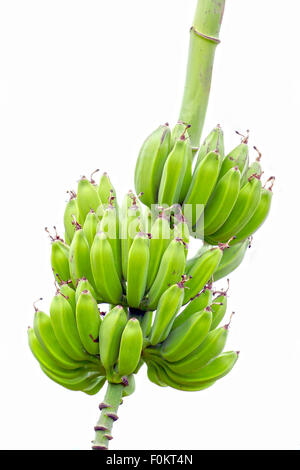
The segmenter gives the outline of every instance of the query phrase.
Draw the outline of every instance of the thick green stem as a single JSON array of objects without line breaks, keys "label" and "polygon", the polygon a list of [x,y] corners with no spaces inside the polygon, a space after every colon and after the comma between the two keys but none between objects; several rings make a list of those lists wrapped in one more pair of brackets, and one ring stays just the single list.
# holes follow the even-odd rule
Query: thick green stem
[{"label": "thick green stem", "polygon": [[108,383],[108,385],[104,400],[99,406],[101,413],[100,417],[95,427],[95,439],[93,443],[92,449],[97,450],[108,450],[109,442],[112,438],[111,432],[114,423],[118,418],[117,412],[122,400],[122,394],[125,387],[121,384]]},{"label": "thick green stem", "polygon": [[190,135],[193,148],[199,145],[207,108],[210,90],[215,50],[219,42],[219,35],[225,4],[225,0],[198,0],[193,26],[190,31],[190,41],[186,80],[182,105],[179,119],[186,123],[191,124]]}]

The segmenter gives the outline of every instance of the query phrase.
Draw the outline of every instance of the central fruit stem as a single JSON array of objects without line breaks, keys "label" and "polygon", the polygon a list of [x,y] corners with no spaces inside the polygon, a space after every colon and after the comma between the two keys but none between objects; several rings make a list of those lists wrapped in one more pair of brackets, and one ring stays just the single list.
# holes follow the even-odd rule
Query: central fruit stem
[{"label": "central fruit stem", "polygon": [[219,33],[221,26],[225,4],[225,0],[198,0],[194,21],[190,33],[190,39],[189,54],[186,79],[183,100],[179,119],[184,122],[191,125],[189,133],[193,147],[198,147],[199,145],[207,108],[210,90],[215,50],[219,42]]},{"label": "central fruit stem", "polygon": [[109,442],[112,438],[111,432],[114,423],[118,418],[117,412],[122,400],[122,395],[124,387],[122,384],[107,383],[108,385],[104,400],[99,406],[101,413],[99,420],[94,428],[96,433],[93,443],[92,449],[97,450],[108,450]]}]

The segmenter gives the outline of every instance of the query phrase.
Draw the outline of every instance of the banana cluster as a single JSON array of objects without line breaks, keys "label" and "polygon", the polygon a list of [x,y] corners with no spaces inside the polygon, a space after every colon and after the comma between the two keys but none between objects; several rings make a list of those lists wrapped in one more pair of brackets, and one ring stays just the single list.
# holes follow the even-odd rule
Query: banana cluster
[{"label": "banana cluster", "polygon": [[[248,134],[243,136],[240,144],[225,156],[223,132],[219,126],[212,130],[199,149],[192,148],[188,132],[190,126],[180,121],[171,132],[168,124],[159,127],[145,140],[138,157],[135,172],[135,186],[137,193],[142,193],[141,200],[146,206],[151,207],[157,204],[171,207],[178,204],[182,206],[182,210],[189,227],[191,235],[204,240],[211,245],[216,245],[230,241],[231,245],[241,242],[251,236],[263,224],[270,210],[274,177],[268,178],[269,187],[262,187],[261,178],[263,172],[260,163],[261,155],[258,151],[258,158],[249,165]],[[198,156],[194,166],[193,158],[198,151]]]},{"label": "banana cluster", "polygon": [[[183,296],[178,295],[175,302],[175,291],[174,286],[164,294],[158,307],[148,340],[150,345],[144,350],[143,358],[147,365],[149,380],[160,386],[169,386],[179,390],[192,391],[201,390],[209,387],[230,372],[238,358],[238,352],[231,351],[223,353],[228,333],[229,323],[222,327],[218,327],[226,312],[227,304],[226,292],[218,292],[214,299],[210,284],[190,302],[178,315],[178,303],[180,306]],[[167,301],[169,306],[166,313]]]},{"label": "banana cluster", "polygon": [[53,381],[70,390],[81,391],[91,395],[96,394],[103,386],[107,379],[110,383],[123,384],[123,396],[127,396],[134,392],[135,386],[134,376],[146,361],[149,379],[156,384],[184,390],[200,390],[209,386],[229,372],[237,359],[237,353],[232,352],[221,354],[226,342],[229,324],[217,329],[226,313],[227,303],[227,292],[215,292],[213,297],[212,284],[208,284],[183,307],[185,301],[184,280],[171,286],[160,297],[156,312],[127,309],[120,305],[111,308],[108,313],[100,312],[92,287],[87,279],[81,279],[75,291],[68,283],[63,283],[57,290],[50,307],[50,316],[35,307],[33,327],[28,329],[29,346],[44,373]]},{"label": "banana cluster", "polygon": [[[139,202],[139,198],[130,191],[125,197],[122,207],[118,206],[115,191],[106,173],[97,185],[93,179],[81,178],[78,184],[77,194],[72,191],[64,213],[65,241],[56,232],[52,239],[51,264],[58,288],[50,306],[50,316],[36,308],[33,327],[28,330],[29,345],[43,372],[52,380],[70,390],[79,390],[89,394],[96,394],[106,382],[124,385],[123,397],[134,392],[134,375],[146,361],[148,367],[149,379],[157,383],[186,390],[200,390],[204,384],[210,385],[230,370],[237,358],[236,353],[220,355],[225,342],[228,327],[215,330],[226,313],[226,294],[222,293],[213,300],[212,280],[224,277],[240,263],[249,244],[249,239],[231,247],[226,243],[213,246],[206,243],[193,258],[188,259],[189,228],[180,208],[169,210],[160,207],[155,216]],[[218,344],[203,355],[197,352],[207,343]],[[182,377],[186,362],[191,365],[186,370],[186,383]],[[105,313],[101,311],[103,304],[109,304],[109,311]],[[214,371],[209,379],[205,367]]]},{"label": "banana cluster", "polygon": [[[106,380],[115,381],[124,385],[123,397],[132,394],[135,388],[133,373],[137,367],[141,357],[143,338],[142,331],[138,321],[133,318],[129,319],[122,306],[118,306],[109,311],[102,320],[92,288],[87,280],[83,279],[79,283],[75,292],[66,282],[59,288],[51,303],[49,316],[35,307],[35,311],[33,327],[28,329],[28,336],[29,346],[44,373],[55,382],[70,390],[81,391],[91,395],[96,394],[103,386]],[[113,367],[118,363],[117,370]]]},{"label": "banana cluster", "polygon": [[[121,208],[117,205],[116,193],[107,175],[103,174],[98,185],[84,177],[79,181],[77,195],[73,191],[66,207],[64,218],[66,242],[56,234],[52,238],[51,264],[55,277],[59,284],[68,282],[74,290],[83,277],[87,279],[93,294],[98,303],[108,303],[147,311],[156,309],[160,298],[170,285],[181,282],[183,274],[185,277],[185,289],[184,304],[199,292],[221,267],[224,251],[232,252],[234,248],[226,244],[215,246],[206,245],[205,249],[191,260],[187,260],[189,236],[189,227],[179,207],[176,213],[161,208],[155,216],[148,210],[144,210],[139,200],[131,191],[126,195]],[[223,269],[224,277],[231,271]]]}]

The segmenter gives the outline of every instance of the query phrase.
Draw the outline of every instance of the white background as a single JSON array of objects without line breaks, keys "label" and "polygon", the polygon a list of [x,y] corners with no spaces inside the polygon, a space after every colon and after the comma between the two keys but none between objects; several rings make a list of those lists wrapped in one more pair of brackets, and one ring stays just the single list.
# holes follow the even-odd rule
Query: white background
[{"label": "white background", "polygon": [[[79,177],[98,168],[109,173],[121,197],[132,186],[135,161],[142,141],[156,126],[167,121],[174,125],[177,120],[184,80],[190,27],[196,0],[115,0],[105,1],[50,0],[3,0],[0,5],[0,65],[1,245],[1,324],[0,328],[1,368],[1,412],[0,447],[4,449],[89,449],[101,396],[90,397],[63,389],[43,375],[28,349],[26,331],[33,318],[32,302],[41,295],[44,299],[40,306],[47,311],[54,289],[49,260],[50,244],[43,227],[55,224],[61,229],[67,189],[75,188]],[[119,410],[120,419],[115,426],[111,449],[300,449],[300,316],[298,288],[299,274],[299,142],[300,78],[298,29],[300,4],[298,0],[228,0],[221,33],[222,42],[217,50],[211,96],[204,135],[219,122],[223,126],[228,151],[240,141],[233,131],[251,129],[251,144],[262,150],[265,177],[276,174],[273,209],[267,222],[257,235],[244,263],[231,277],[229,310],[236,310],[227,349],[241,349],[240,359],[231,374],[206,391],[191,393],[159,388],[148,381],[144,369],[138,374],[136,391]]]}]

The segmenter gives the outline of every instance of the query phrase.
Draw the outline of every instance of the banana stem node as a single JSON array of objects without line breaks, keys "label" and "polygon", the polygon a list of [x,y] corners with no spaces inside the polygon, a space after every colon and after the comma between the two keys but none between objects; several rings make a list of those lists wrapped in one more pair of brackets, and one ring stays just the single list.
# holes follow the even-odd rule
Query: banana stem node
[{"label": "banana stem node", "polygon": [[190,29],[190,32],[192,32],[192,31],[198,36],[213,42],[217,44],[218,44],[222,41],[220,39],[215,37],[206,35],[197,30],[193,25]]}]

